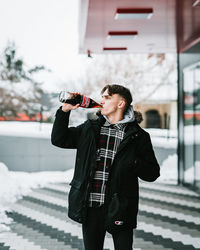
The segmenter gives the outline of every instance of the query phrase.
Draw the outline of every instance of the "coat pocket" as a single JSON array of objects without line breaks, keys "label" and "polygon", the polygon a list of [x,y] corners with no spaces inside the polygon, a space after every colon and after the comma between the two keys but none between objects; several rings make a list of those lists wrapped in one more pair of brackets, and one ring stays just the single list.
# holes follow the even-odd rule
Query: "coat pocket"
[{"label": "coat pocket", "polygon": [[68,216],[72,219],[80,223],[82,223],[82,214],[83,200],[83,196],[84,198],[83,192],[81,188],[81,182],[77,181],[78,180],[74,180],[70,183],[71,187],[68,197],[68,204],[69,202],[68,209]]},{"label": "coat pocket", "polygon": [[128,220],[127,216],[128,208],[128,200],[126,197],[122,196],[121,197],[116,193],[115,193],[112,198],[109,204],[106,219],[105,225],[106,223],[106,229],[109,233],[113,233],[122,229],[124,229],[128,227]]}]

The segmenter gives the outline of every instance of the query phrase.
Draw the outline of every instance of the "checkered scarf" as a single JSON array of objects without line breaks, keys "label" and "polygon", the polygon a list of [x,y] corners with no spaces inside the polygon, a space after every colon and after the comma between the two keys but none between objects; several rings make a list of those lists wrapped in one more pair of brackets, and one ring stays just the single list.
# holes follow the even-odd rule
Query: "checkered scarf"
[{"label": "checkered scarf", "polygon": [[89,197],[89,207],[98,207],[104,204],[106,186],[108,179],[110,169],[119,145],[122,140],[124,137],[126,124],[124,123],[120,123],[118,124],[112,125],[112,124],[108,126],[108,124],[101,127],[99,145],[98,144],[96,163],[96,168],[94,177],[92,182],[91,191]]}]

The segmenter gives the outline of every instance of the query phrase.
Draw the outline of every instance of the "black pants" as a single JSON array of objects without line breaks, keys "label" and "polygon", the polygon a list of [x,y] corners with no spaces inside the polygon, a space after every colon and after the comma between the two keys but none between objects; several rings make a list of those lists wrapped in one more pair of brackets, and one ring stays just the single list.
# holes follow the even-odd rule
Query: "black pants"
[{"label": "black pants", "polygon": [[[106,232],[104,224],[104,219],[105,215],[103,206],[99,208],[89,208],[88,210],[88,214],[86,222],[82,226],[83,233],[83,237],[85,248],[85,250],[103,250],[104,240]],[[131,250],[133,249],[132,244],[133,246],[133,229],[123,231],[112,234],[115,250]]]}]

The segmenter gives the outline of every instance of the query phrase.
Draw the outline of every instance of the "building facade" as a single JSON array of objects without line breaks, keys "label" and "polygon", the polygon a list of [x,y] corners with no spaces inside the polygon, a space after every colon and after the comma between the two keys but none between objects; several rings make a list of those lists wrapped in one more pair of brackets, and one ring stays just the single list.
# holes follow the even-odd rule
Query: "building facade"
[{"label": "building facade", "polygon": [[177,49],[178,71],[178,94],[179,92],[178,101],[178,136],[179,134],[178,147],[179,163],[178,168],[179,178],[179,182],[194,187],[192,188],[200,189],[200,17],[200,1],[192,1],[184,0],[182,1],[178,0],[176,8],[177,12]]},{"label": "building facade", "polygon": [[[139,1],[133,0],[108,0],[80,0],[79,45],[79,53],[87,53],[89,57],[93,53],[111,53],[115,52],[120,53],[177,53],[178,94],[177,107],[173,114],[177,116],[178,138],[178,183],[182,185],[188,185],[193,188],[200,190],[200,17],[200,0],[143,0]],[[162,116],[159,118],[152,106],[145,112],[147,120],[151,112],[157,120],[157,126],[163,127],[167,127],[167,118],[165,117],[170,106],[163,106]],[[152,121],[147,121],[150,127]]]}]

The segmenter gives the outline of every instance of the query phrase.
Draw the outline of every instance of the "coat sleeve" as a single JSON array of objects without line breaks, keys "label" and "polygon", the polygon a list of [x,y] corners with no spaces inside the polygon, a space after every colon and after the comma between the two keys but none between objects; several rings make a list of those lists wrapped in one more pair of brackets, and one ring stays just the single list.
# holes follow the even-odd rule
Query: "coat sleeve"
[{"label": "coat sleeve", "polygon": [[150,137],[150,135],[146,132],[145,131],[144,138],[140,140],[136,158],[135,163],[135,171],[138,177],[145,181],[153,182],[154,181],[160,176],[160,168],[156,158],[155,155],[152,145]]},{"label": "coat sleeve", "polygon": [[51,136],[51,141],[53,145],[62,148],[67,148],[76,149],[77,147],[78,140],[80,137],[81,132],[84,125],[85,124],[82,124],[76,127],[68,127],[69,123],[70,110],[69,112],[63,112],[61,108],[59,108],[56,113],[52,131]]}]

